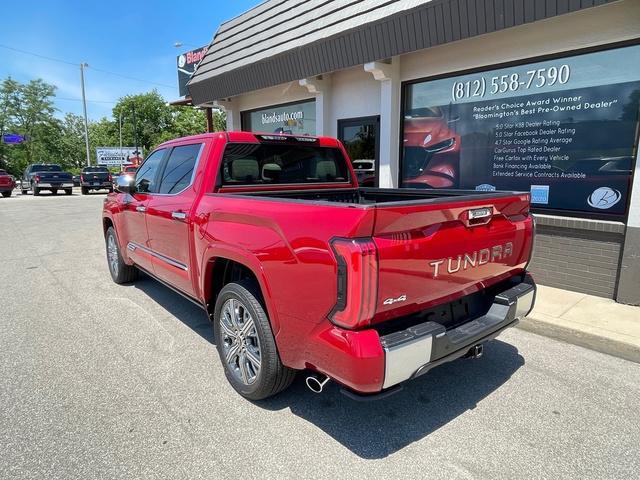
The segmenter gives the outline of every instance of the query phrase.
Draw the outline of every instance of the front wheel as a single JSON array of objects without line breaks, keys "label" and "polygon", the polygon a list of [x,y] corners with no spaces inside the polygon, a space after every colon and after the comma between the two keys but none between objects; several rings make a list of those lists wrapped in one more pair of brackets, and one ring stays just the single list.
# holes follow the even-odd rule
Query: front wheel
[{"label": "front wheel", "polygon": [[260,295],[259,288],[253,280],[242,280],[236,283],[229,283],[221,291],[216,302],[214,313],[215,331],[215,340],[227,379],[235,390],[242,396],[251,400],[261,400],[274,395],[289,387],[295,376],[295,371],[282,364],[278,353],[268,317],[259,299]]},{"label": "front wheel", "polygon": [[121,284],[133,282],[138,277],[138,271],[136,267],[127,264],[123,261],[120,250],[115,231],[113,227],[109,227],[105,236],[107,257],[109,270],[113,280],[116,284]]}]

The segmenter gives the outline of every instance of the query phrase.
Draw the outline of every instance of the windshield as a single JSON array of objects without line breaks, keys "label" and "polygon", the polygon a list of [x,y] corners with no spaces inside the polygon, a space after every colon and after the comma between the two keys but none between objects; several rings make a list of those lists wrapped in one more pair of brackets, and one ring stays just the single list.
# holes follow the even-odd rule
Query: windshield
[{"label": "windshield", "polygon": [[105,167],[86,167],[81,171],[84,173],[107,173],[109,172],[107,168]]},{"label": "windshield", "polygon": [[33,165],[32,170],[32,172],[58,172],[62,171],[61,167],[58,165],[51,164],[47,164],[45,165]]},{"label": "windshield", "polygon": [[348,168],[340,149],[305,145],[278,144],[230,143],[226,148],[223,159],[222,172],[222,185],[251,185],[329,183],[342,183],[350,181]]}]

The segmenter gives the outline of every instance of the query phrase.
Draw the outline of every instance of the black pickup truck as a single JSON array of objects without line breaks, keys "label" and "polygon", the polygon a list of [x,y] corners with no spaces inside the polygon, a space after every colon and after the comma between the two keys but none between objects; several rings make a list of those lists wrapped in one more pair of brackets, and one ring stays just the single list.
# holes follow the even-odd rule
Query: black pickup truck
[{"label": "black pickup truck", "polygon": [[48,190],[56,195],[59,189],[64,190],[67,195],[72,195],[73,181],[72,174],[68,172],[64,172],[60,166],[55,164],[31,164],[24,171],[20,186],[22,194],[26,194],[30,188],[34,196],[38,196],[42,190]]},{"label": "black pickup truck", "polygon": [[106,189],[109,192],[113,192],[113,186],[111,174],[107,167],[99,166],[89,166],[83,168],[80,177],[81,194],[86,195],[92,190]]}]

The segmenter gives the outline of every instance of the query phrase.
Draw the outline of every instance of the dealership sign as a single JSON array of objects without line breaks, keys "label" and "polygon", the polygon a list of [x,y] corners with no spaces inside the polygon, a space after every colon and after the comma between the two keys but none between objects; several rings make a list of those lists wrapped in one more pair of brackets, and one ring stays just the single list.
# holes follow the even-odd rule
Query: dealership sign
[{"label": "dealership sign", "polygon": [[187,83],[195,71],[197,64],[204,58],[209,46],[205,46],[182,54],[177,57],[178,85],[180,97],[188,95]]},{"label": "dealership sign", "polygon": [[402,177],[404,186],[418,188],[455,188],[483,190],[513,190],[530,192],[532,206],[546,210],[565,211],[625,219],[638,142],[640,102],[640,45],[636,45],[474,73],[407,84],[404,93]]},{"label": "dealership sign", "polygon": [[136,164],[140,156],[140,152],[133,147],[98,147],[96,150],[97,165],[114,166]]}]

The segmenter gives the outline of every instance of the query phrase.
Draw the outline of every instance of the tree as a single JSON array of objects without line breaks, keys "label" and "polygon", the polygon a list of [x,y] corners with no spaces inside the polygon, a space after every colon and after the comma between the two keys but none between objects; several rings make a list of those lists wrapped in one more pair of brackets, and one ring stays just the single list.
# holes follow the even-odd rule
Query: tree
[{"label": "tree", "polygon": [[143,151],[147,151],[151,148],[162,133],[169,130],[172,125],[172,110],[155,89],[151,92],[143,94],[130,95],[120,98],[113,110],[113,118],[117,123],[122,115],[122,122],[123,144],[136,145]]}]

